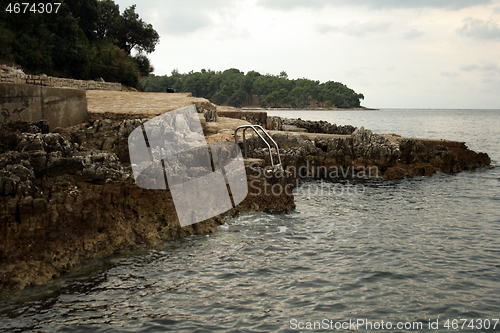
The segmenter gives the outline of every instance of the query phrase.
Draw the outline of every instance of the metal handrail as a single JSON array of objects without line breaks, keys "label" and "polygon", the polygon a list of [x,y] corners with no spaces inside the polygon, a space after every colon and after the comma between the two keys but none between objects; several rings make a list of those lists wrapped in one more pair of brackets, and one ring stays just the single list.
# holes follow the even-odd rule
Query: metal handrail
[{"label": "metal handrail", "polygon": [[[267,146],[270,155],[270,159],[272,167],[277,167],[282,168],[281,161],[278,144],[274,141],[267,131],[260,125],[245,125],[235,128],[235,143],[238,144],[238,138],[237,134],[238,130],[243,129],[243,136],[244,156],[246,159],[247,155],[247,147],[245,133],[248,128],[251,128],[261,139]],[[277,154],[279,162],[279,164],[274,165],[272,154],[271,147],[268,141],[266,141],[262,135],[258,131],[259,128],[269,139],[276,147]]]},{"label": "metal handrail", "polygon": [[262,131],[271,141],[275,145],[279,162],[278,166],[281,166],[282,164],[279,151],[279,147],[277,143],[275,141],[270,135],[262,126],[258,125],[253,125],[256,127],[261,129]]}]

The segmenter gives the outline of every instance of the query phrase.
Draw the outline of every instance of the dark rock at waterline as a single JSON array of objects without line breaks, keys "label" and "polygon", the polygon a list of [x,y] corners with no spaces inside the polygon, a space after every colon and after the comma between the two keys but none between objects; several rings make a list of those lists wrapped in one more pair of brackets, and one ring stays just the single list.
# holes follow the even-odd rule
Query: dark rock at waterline
[{"label": "dark rock at waterline", "polygon": [[46,134],[49,132],[49,122],[46,120],[39,120],[41,121],[32,122],[20,121],[3,124],[2,131],[9,132],[35,133],[39,133]]},{"label": "dark rock at waterline", "polygon": [[[130,167],[120,161],[128,162],[128,135],[142,120],[100,120],[70,128],[58,129],[52,133],[46,133],[45,123],[35,123],[23,122],[6,124],[0,131],[0,239],[0,295],[32,285],[44,283],[87,258],[101,258],[121,249],[160,245],[165,241],[193,234],[213,233],[224,222],[221,216],[216,216],[205,221],[181,228],[179,223],[170,191],[149,190],[138,187],[133,179]],[[277,195],[264,195],[267,188],[277,185],[284,188],[288,184],[286,179],[269,179],[253,174],[253,190],[260,189],[256,195],[250,195],[236,207],[226,213],[232,215],[249,210],[262,211],[281,211],[294,209],[293,196],[284,192]],[[247,171],[247,177],[252,177],[252,171]]]},{"label": "dark rock at waterline", "polygon": [[[7,123],[0,131],[0,237],[5,241],[0,243],[0,293],[46,282],[85,259],[104,257],[120,249],[156,245],[168,240],[192,234],[212,233],[224,220],[219,216],[200,223],[180,228],[170,191],[146,190],[136,185],[132,176],[128,154],[128,134],[145,120],[137,119],[95,119],[88,123],[69,128],[60,128],[51,133],[47,133],[48,123]],[[303,128],[310,127],[307,132],[270,132],[274,139],[279,143],[284,168],[303,167],[306,176],[320,166],[340,169],[347,177],[365,168],[376,167],[377,175],[388,179],[430,175],[436,172],[457,172],[490,165],[488,154],[472,152],[461,142],[404,138],[394,135],[379,135],[363,128],[337,127],[300,121],[289,125]],[[282,191],[277,195],[269,196],[273,189],[286,189],[292,178],[268,179],[255,167],[247,170],[250,195],[228,215],[247,210],[274,211],[294,209],[293,197]],[[261,166],[270,164],[268,150],[254,137],[248,137],[249,155],[262,161]],[[268,117],[269,124],[282,128],[285,121],[278,117]],[[308,132],[321,130],[337,132],[330,134]],[[303,176],[291,173],[290,178]]]},{"label": "dark rock at waterline", "polygon": [[296,127],[305,129],[309,133],[337,134],[344,135],[349,135],[353,133],[356,129],[356,127],[349,125],[340,125],[332,124],[328,122],[324,121],[313,121],[298,119],[291,119],[283,118],[283,124],[286,125],[296,126]]},{"label": "dark rock at waterline", "polygon": [[[362,127],[354,131],[351,135],[278,132],[272,132],[273,139],[279,144],[282,163],[285,167],[298,169],[303,166],[308,170],[305,174],[315,174],[313,168],[325,167],[329,170],[342,170],[347,175],[353,175],[346,170],[357,172],[367,170],[376,170],[376,176],[388,179],[422,176],[429,176],[437,172],[454,173],[490,165],[491,161],[486,153],[477,153],[468,149],[464,143],[451,141],[405,138],[395,135],[380,135],[372,132]],[[255,137],[248,139],[248,147],[249,157],[264,159],[266,163],[270,163],[269,151],[259,138]],[[275,164],[277,156],[275,149],[272,149]]]}]

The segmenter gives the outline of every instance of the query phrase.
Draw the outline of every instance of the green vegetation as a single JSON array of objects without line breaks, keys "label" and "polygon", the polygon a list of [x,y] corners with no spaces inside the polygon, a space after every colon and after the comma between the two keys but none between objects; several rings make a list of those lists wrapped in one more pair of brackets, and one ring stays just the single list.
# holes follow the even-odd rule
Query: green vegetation
[{"label": "green vegetation", "polygon": [[[106,81],[117,82],[134,87],[139,87],[139,78],[152,72],[153,68],[145,54],[153,52],[159,41],[159,35],[150,24],[146,24],[135,12],[135,5],[125,9],[120,15],[119,6],[111,0],[65,0],[55,13],[40,13],[33,7],[21,5],[19,13],[6,11],[12,0],[0,0],[0,61],[17,64],[30,73],[37,74],[44,73],[48,75],[81,79],[96,79],[101,77]],[[134,56],[130,55],[133,49],[139,53]]]},{"label": "green vegetation", "polygon": [[262,107],[281,107],[304,108],[326,107],[351,108],[360,107],[360,100],[365,98],[342,83],[330,81],[323,83],[303,78],[303,79],[289,80],[286,72],[282,72],[277,76],[268,74],[262,75],[255,71],[243,72],[233,68],[220,72],[203,69],[199,72],[190,72],[186,74],[181,74],[175,69],[170,76],[157,76],[152,74],[142,81],[144,91],[155,92],[165,92],[169,89],[174,89],[178,92],[191,92],[193,96],[206,98],[219,105],[228,105],[238,107],[257,103]]}]

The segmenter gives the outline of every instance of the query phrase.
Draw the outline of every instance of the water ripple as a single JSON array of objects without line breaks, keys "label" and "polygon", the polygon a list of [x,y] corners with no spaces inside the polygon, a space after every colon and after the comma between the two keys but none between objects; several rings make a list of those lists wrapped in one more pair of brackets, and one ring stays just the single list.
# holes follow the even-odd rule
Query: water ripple
[{"label": "water ripple", "polygon": [[[0,330],[10,332],[32,331],[47,332],[208,332],[260,332],[289,331],[290,318],[307,321],[328,319],[341,321],[360,318],[397,321],[422,321],[461,318],[498,318],[500,303],[497,296],[500,290],[500,213],[498,209],[500,168],[406,180],[365,182],[366,190],[361,196],[319,197],[296,196],[297,210],[289,214],[273,215],[253,213],[230,220],[210,236],[196,236],[169,243],[158,249],[127,252],[107,259],[90,261],[48,285],[32,288],[0,303]],[[485,135],[498,135],[499,121],[489,113],[483,128]],[[500,161],[499,147],[485,143],[484,147],[495,149],[491,156]],[[473,148],[489,137],[470,136]],[[451,138],[446,130],[429,134]],[[439,116],[456,123],[458,117]]]}]

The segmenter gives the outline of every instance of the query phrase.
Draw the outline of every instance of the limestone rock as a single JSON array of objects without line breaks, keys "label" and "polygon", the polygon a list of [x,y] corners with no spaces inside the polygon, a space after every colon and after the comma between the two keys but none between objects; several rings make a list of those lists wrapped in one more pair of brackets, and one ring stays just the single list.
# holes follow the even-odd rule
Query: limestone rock
[{"label": "limestone rock", "polygon": [[315,121],[303,120],[299,118],[297,119],[283,119],[283,124],[286,125],[296,126],[296,127],[305,129],[309,133],[339,134],[344,135],[349,135],[353,133],[356,128],[350,125],[340,126],[324,121]]},{"label": "limestone rock", "polygon": [[272,130],[279,131],[283,130],[283,126],[284,120],[282,117],[272,116],[268,116],[266,119],[266,124],[265,128],[268,130]]},{"label": "limestone rock", "polygon": [[[22,289],[30,285],[44,283],[85,259],[103,257],[123,248],[160,245],[165,241],[194,234],[214,232],[218,226],[224,222],[220,215],[196,224],[181,228],[178,221],[172,197],[168,189],[161,191],[144,189],[136,185],[129,167],[123,165],[120,157],[114,151],[128,150],[127,144],[128,134],[144,120],[104,120],[60,130],[56,133],[47,133],[34,123],[10,124],[0,131],[0,239],[0,261],[0,294],[10,290]],[[227,213],[233,215],[252,209],[267,211],[282,211],[294,208],[293,196],[282,193],[271,198],[263,190],[261,196],[249,197]],[[207,172],[197,166],[195,153],[191,159],[184,162],[190,166],[180,165],[174,171],[183,182]],[[287,179],[261,179],[257,177],[262,189],[280,182],[282,187],[287,185]],[[112,138],[112,144],[106,144],[110,151],[98,150],[108,138]],[[252,180],[247,170],[247,179]],[[82,144],[76,142],[84,138]]]},{"label": "limestone rock", "polygon": [[353,158],[358,159],[369,160],[374,161],[381,166],[386,166],[399,159],[401,152],[398,146],[392,143],[386,138],[380,135],[372,133],[372,132],[361,127],[353,132]]},{"label": "limestone rock", "polygon": [[195,101],[194,103],[199,113],[203,113],[203,110],[210,111],[216,111],[217,107],[216,105],[207,100],[202,100],[200,101]]},{"label": "limestone rock", "polygon": [[204,116],[206,122],[216,122],[218,118],[216,110],[208,110],[202,109],[202,112]]}]

